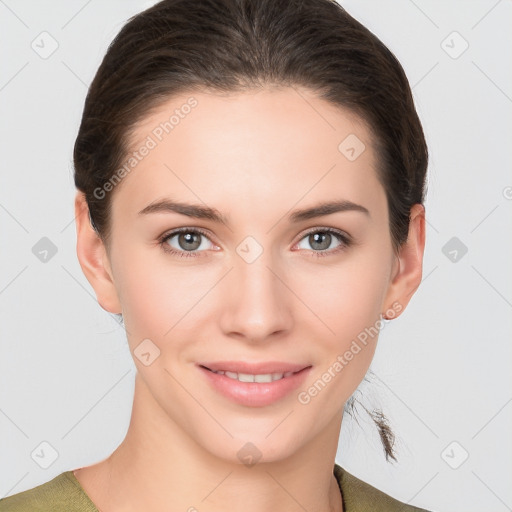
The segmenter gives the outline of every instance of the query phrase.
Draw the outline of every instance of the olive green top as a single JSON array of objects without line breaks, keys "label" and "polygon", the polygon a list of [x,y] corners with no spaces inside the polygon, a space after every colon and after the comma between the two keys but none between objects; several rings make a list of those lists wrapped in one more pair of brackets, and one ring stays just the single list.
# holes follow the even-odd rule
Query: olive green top
[{"label": "olive green top", "polygon": [[[31,489],[0,499],[0,512],[99,512],[74,475],[72,471],[66,471],[47,482]],[[344,512],[429,512],[424,509],[405,504],[393,498],[352,475],[336,463],[333,472],[338,482],[342,496]]]}]

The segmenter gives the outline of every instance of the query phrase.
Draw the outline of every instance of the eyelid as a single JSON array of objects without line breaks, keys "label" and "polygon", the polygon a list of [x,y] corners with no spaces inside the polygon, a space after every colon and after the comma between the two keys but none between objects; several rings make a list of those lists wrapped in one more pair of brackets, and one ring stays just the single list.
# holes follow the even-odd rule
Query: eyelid
[{"label": "eyelid", "polygon": [[[312,233],[318,233],[320,232],[334,234],[342,244],[335,249],[319,251],[307,250],[317,256],[331,255],[347,248],[355,243],[351,235],[339,229],[325,226],[315,226],[301,233],[297,241],[293,246],[294,247],[306,237]],[[164,247],[169,239],[183,232],[190,233],[188,232],[199,233],[209,240],[212,244],[217,245],[212,239],[210,232],[202,228],[196,227],[183,227],[179,228],[175,228],[162,234],[158,239],[159,243],[163,248],[164,251],[172,254],[189,257],[197,257],[206,250],[198,251],[190,251],[178,250],[170,246]]]},{"label": "eyelid", "polygon": [[175,228],[168,231],[163,234],[159,237],[158,236],[159,240],[169,238],[177,234],[184,232],[188,233],[189,232],[195,232],[199,233],[203,235],[211,241],[214,242],[211,239],[211,233],[203,228],[195,227],[182,227],[180,228]]},{"label": "eyelid", "polygon": [[183,232],[187,233],[191,232],[200,234],[206,238],[214,245],[218,245],[212,238],[211,234],[206,230],[202,228],[196,227],[182,227],[180,228],[175,228],[166,232],[158,237],[158,242],[165,252],[173,254],[178,254],[181,256],[185,255],[185,256],[189,255],[193,257],[198,254],[206,251],[188,251],[178,250],[174,248],[167,244],[167,241],[177,235]]},{"label": "eyelid", "polygon": [[292,246],[295,247],[305,238],[312,233],[328,233],[334,236],[340,242],[339,246],[332,249],[316,251],[312,250],[306,250],[314,257],[323,257],[340,254],[339,253],[348,249],[355,244],[353,237],[346,232],[337,228],[325,226],[315,226],[300,234],[300,239]]},{"label": "eyelid", "polygon": [[323,232],[334,233],[347,240],[347,242],[353,242],[353,238],[346,232],[337,228],[330,227],[326,226],[317,226],[312,228],[311,228],[301,234],[299,240],[297,241],[301,241],[305,236],[307,236],[312,233]]}]

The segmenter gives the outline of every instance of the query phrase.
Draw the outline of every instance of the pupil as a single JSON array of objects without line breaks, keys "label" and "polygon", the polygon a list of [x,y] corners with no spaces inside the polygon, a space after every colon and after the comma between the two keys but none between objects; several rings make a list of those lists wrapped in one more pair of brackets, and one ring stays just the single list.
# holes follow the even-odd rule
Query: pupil
[{"label": "pupil", "polygon": [[[185,249],[196,249],[200,246],[199,235],[196,233],[187,233],[185,234],[181,234],[179,238],[180,246]],[[183,242],[183,245],[180,243]]]},{"label": "pupil", "polygon": [[[309,241],[314,248],[314,244],[320,244],[320,247],[317,247],[317,249],[322,250],[324,250],[328,248],[330,244],[330,239],[331,235],[329,233],[325,233],[319,232],[321,233],[316,233],[312,235],[313,242]],[[318,240],[322,238],[324,240]]]}]

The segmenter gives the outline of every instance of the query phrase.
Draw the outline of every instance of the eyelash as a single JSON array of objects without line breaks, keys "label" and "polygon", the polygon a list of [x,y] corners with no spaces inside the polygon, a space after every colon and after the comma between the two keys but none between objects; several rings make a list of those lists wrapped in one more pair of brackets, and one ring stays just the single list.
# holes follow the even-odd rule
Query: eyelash
[{"label": "eyelash", "polygon": [[[315,255],[311,257],[323,257],[339,253],[351,246],[353,242],[351,238],[342,232],[332,228],[315,228],[305,233],[299,241],[299,242],[308,236],[315,233],[327,233],[335,236],[342,244],[335,249],[318,251],[311,251]],[[200,234],[209,239],[208,233],[198,228],[179,228],[163,235],[159,239],[159,244],[165,252],[180,257],[197,257],[198,252],[188,251],[179,251],[169,246],[167,241],[178,234],[183,233],[189,233]],[[204,251],[198,251],[199,253]]]}]

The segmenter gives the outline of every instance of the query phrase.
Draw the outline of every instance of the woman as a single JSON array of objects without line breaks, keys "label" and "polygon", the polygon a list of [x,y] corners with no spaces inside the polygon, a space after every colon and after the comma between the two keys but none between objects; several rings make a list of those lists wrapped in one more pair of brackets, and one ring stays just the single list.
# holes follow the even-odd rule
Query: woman
[{"label": "woman", "polygon": [[[132,417],[126,438],[108,458],[88,467],[68,471],[41,486],[0,500],[0,510],[152,511],[169,510],[319,511],[422,510],[398,501],[348,473],[334,462],[343,414],[353,403],[352,395],[368,371],[383,321],[399,317],[421,282],[425,232],[424,202],[427,149],[406,76],[397,60],[380,41],[332,0],[165,0],[130,19],[111,44],[88,92],[74,153],[76,199],[77,255],[103,309],[122,316],[137,372]],[[392,433],[381,415],[370,412],[379,429],[386,458],[395,458]]]}]

